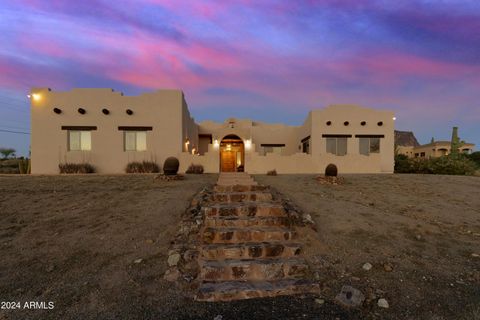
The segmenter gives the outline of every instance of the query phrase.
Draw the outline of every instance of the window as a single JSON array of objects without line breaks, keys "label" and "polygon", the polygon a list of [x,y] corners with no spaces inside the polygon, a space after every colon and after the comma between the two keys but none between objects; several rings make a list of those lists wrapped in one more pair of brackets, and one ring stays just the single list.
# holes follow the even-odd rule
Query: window
[{"label": "window", "polygon": [[91,131],[83,131],[72,130],[68,131],[68,150],[71,151],[87,151],[91,150]]},{"label": "window", "polygon": [[263,155],[265,155],[268,153],[272,153],[282,155],[285,145],[283,144],[261,144]]},{"label": "window", "polygon": [[379,153],[380,151],[380,138],[378,137],[362,137],[364,138],[359,138],[359,153],[363,155],[368,155],[371,153]]},{"label": "window", "polygon": [[334,154],[338,156],[342,156],[346,155],[347,151],[347,137],[327,137],[326,140],[326,149],[327,153],[329,153]]},{"label": "window", "polygon": [[127,151],[146,151],[146,131],[124,131],[124,150]]}]

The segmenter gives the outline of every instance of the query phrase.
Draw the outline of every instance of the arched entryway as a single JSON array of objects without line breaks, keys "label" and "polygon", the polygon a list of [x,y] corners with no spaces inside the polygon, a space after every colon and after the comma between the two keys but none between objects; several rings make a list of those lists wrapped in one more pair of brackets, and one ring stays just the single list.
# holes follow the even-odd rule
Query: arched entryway
[{"label": "arched entryway", "polygon": [[222,140],[220,144],[220,172],[244,172],[244,144],[241,138],[235,135],[226,135]]}]

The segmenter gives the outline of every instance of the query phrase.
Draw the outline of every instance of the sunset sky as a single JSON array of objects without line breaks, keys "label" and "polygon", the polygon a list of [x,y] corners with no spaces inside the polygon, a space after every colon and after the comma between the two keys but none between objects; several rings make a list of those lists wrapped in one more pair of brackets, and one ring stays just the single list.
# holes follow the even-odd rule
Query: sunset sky
[{"label": "sunset sky", "polygon": [[[480,0],[426,0],[388,1],[384,0],[268,1],[190,1],[142,0],[117,1],[1,0],[0,5],[0,131],[29,132],[29,103],[27,95],[31,87],[49,87],[55,90],[68,90],[74,87],[107,87],[132,95],[161,88],[178,88],[184,91],[191,111],[197,122],[208,119],[221,121],[229,117],[244,117],[258,120],[300,125],[306,117],[309,110],[333,104],[351,103],[376,108],[394,110],[397,118],[396,129],[414,131],[420,143],[428,143],[432,137],[449,141],[452,126],[459,126],[460,138],[480,145]],[[0,132],[0,147],[15,147],[22,156],[28,154],[29,138],[27,134]]]}]

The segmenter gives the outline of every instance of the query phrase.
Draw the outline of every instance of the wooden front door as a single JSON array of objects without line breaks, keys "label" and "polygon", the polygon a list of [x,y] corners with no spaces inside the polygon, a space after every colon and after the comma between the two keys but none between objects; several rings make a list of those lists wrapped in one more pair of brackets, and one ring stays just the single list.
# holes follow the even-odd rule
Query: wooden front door
[{"label": "wooden front door", "polygon": [[224,150],[221,154],[221,171],[224,172],[235,172],[236,170],[236,152],[232,151],[228,151]]},{"label": "wooden front door", "polygon": [[229,135],[222,140],[220,144],[220,172],[232,172],[243,171],[244,167],[244,145],[242,140],[237,136]]}]

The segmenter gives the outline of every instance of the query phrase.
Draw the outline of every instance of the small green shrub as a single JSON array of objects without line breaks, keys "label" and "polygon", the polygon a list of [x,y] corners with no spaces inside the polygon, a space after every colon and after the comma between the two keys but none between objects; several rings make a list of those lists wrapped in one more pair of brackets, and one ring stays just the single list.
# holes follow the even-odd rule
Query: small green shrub
[{"label": "small green shrub", "polygon": [[203,174],[204,170],[203,166],[201,165],[199,165],[191,164],[186,171],[187,174]]},{"label": "small green shrub", "polygon": [[126,173],[156,173],[160,172],[160,168],[159,167],[155,162],[149,161],[144,161],[142,162],[132,162],[128,163],[126,169]]},{"label": "small green shrub", "polygon": [[468,158],[476,164],[477,168],[479,168],[480,170],[480,151],[477,151],[472,153],[468,155],[467,154],[467,159]]},{"label": "small green shrub", "polygon": [[395,156],[395,172],[399,173],[435,174],[454,175],[473,175],[475,172],[476,166],[474,162],[470,160],[467,156],[454,154],[435,158],[414,158],[410,159],[404,155],[399,155]]},{"label": "small green shrub", "polygon": [[95,171],[95,167],[88,163],[83,163],[79,164],[75,163],[65,163],[63,164],[59,164],[59,169],[61,174],[83,174],[94,173]]}]

